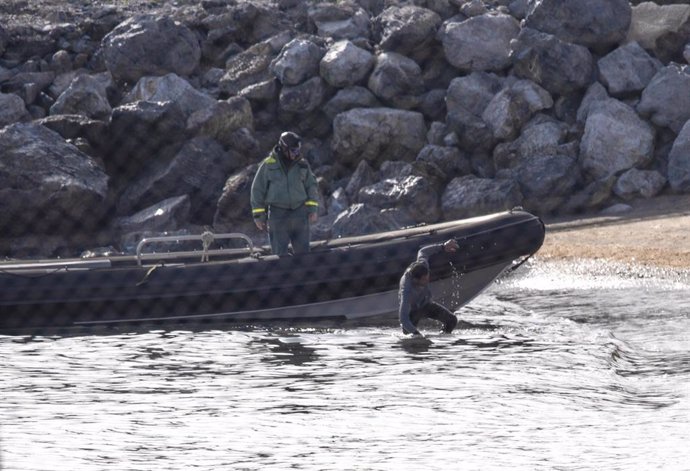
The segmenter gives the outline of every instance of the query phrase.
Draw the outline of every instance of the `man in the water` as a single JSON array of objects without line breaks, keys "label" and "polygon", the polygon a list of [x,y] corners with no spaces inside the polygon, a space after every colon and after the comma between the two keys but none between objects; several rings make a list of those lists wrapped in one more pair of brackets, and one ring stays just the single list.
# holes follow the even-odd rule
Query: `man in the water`
[{"label": "man in the water", "polygon": [[430,273],[428,260],[431,255],[444,251],[451,254],[460,248],[453,238],[444,243],[425,246],[420,249],[417,256],[417,260],[408,267],[401,278],[399,289],[399,319],[404,334],[421,335],[417,328],[419,321],[424,317],[443,322],[443,332],[450,333],[456,326],[458,321],[455,315],[445,307],[433,300],[429,287]]}]

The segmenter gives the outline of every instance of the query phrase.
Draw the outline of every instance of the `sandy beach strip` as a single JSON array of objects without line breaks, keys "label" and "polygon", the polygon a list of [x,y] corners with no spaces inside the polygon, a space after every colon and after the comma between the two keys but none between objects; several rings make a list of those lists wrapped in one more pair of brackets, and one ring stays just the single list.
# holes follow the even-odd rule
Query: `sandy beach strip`
[{"label": "sandy beach strip", "polygon": [[546,238],[543,246],[537,254],[538,258],[548,260],[599,259],[638,265],[649,266],[685,271],[690,271],[690,195],[666,195],[650,199],[633,201],[628,203],[633,209],[614,215],[592,214],[572,216],[565,218],[544,218],[546,225]]}]

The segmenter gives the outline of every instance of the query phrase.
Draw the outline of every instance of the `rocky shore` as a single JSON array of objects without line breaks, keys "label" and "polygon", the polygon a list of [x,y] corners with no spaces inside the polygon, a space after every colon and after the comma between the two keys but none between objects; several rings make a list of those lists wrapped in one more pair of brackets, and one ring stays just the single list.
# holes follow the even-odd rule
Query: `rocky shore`
[{"label": "rocky shore", "polygon": [[[322,201],[315,238],[346,236],[465,217],[521,206],[546,218],[599,213],[672,197],[686,205],[690,184],[690,9],[685,1],[560,0],[352,0],[324,3],[293,0],[112,1],[4,0],[0,10],[0,257],[73,256],[83,252],[130,251],[142,235],[198,233],[202,230],[245,232],[263,242],[251,223],[248,192],[257,165],[285,129],[304,136],[304,152],[319,179]],[[550,255],[557,256],[565,230],[550,232]],[[596,238],[621,235],[601,232]]]}]

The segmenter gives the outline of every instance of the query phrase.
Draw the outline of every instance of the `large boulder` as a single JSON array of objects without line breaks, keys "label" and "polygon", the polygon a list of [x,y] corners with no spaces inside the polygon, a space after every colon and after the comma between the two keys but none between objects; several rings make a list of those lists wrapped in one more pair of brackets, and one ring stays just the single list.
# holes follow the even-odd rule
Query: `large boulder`
[{"label": "large boulder", "polygon": [[176,74],[172,73],[162,76],[152,76],[142,77],[127,95],[123,99],[122,104],[133,103],[139,101],[164,102],[172,102],[177,104],[184,113],[188,116],[197,111],[210,108],[214,106],[216,102],[214,98],[202,92],[195,89],[188,81]]},{"label": "large boulder", "polygon": [[0,207],[0,225],[5,235],[46,234],[67,234],[93,229],[101,222],[108,190],[108,177],[92,159],[67,142],[58,134],[38,124],[28,123],[10,125],[0,131],[0,189],[0,197],[3,203]]},{"label": "large boulder", "polygon": [[661,62],[651,56],[636,42],[631,42],[613,51],[598,61],[598,67],[600,79],[613,97],[620,97],[641,92],[649,83],[662,66]]},{"label": "large boulder", "polygon": [[255,175],[258,169],[258,163],[244,168],[236,172],[228,177],[224,185],[221,195],[218,200],[213,222],[213,225],[216,231],[238,231],[238,228],[244,225],[250,227],[254,225],[252,221],[250,201],[250,196],[251,186]]},{"label": "large boulder", "polygon": [[659,71],[644,90],[640,101],[636,109],[643,117],[647,117],[657,126],[670,128],[673,132],[678,133],[690,117],[690,66],[681,66],[677,64],[671,64]]},{"label": "large boulder", "polygon": [[254,120],[251,106],[248,100],[240,96],[222,100],[216,101],[209,107],[197,111],[190,116],[187,121],[187,130],[190,135],[206,136],[212,138],[227,147],[234,147],[237,139],[235,132],[241,129],[253,130]]},{"label": "large boulder", "polygon": [[377,167],[386,160],[400,160],[413,161],[426,142],[426,127],[422,113],[386,108],[368,108],[364,109],[353,109],[337,115],[333,122],[333,135],[332,146],[336,159],[345,165],[356,166],[362,159],[373,163]]},{"label": "large boulder", "polygon": [[690,36],[690,6],[685,2],[677,2],[686,4],[668,5],[661,5],[660,1],[654,2],[648,1],[632,7],[632,19],[626,41],[637,41],[642,47],[664,62],[675,61],[680,62],[683,57],[683,50]]},{"label": "large boulder", "polygon": [[328,91],[327,85],[320,76],[315,76],[302,83],[292,86],[283,86],[279,95],[279,104],[281,109],[288,112],[302,114],[309,113],[318,109],[325,99]]},{"label": "large boulder", "polygon": [[503,140],[513,140],[518,134],[523,126],[536,112],[553,107],[553,99],[548,92],[532,81],[523,79],[513,83],[503,89],[493,97],[482,114],[482,118],[492,131],[495,138]]},{"label": "large boulder", "polygon": [[579,182],[580,174],[576,158],[567,155],[557,154],[537,154],[525,158],[515,170],[515,176],[524,197],[523,203],[525,207],[542,214],[552,212],[564,204],[568,199]]},{"label": "large boulder", "polygon": [[682,128],[673,146],[669,155],[668,172],[668,179],[672,189],[677,192],[690,193],[690,119]]},{"label": "large boulder", "polygon": [[[191,205],[189,196],[185,194],[183,195],[171,197],[145,208],[130,216],[115,219],[113,226],[119,233],[128,235],[127,239],[141,239],[140,234],[160,233],[176,231],[188,225],[191,212]],[[135,249],[135,247],[126,247],[130,249]]]},{"label": "large boulder", "polygon": [[493,148],[495,143],[492,130],[483,120],[482,115],[493,98],[502,89],[502,80],[494,74],[483,72],[474,72],[472,74],[454,79],[448,89],[446,99],[447,114],[446,121],[450,130],[457,134],[459,147],[467,151],[474,152],[478,150],[488,150]]},{"label": "large boulder", "polygon": [[133,210],[138,210],[164,199],[181,195],[189,195],[194,218],[201,223],[210,224],[227,175],[246,164],[244,157],[236,153],[228,153],[213,139],[203,137],[190,140],[184,145],[171,161],[154,166],[140,178],[132,183],[124,193],[118,205],[119,214],[131,214]]},{"label": "large boulder", "polygon": [[453,179],[446,188],[441,198],[443,216],[445,220],[451,220],[460,219],[512,209],[522,203],[523,198],[518,185],[513,179],[485,179],[468,175]]},{"label": "large boulder", "polygon": [[616,182],[613,188],[614,193],[621,198],[627,200],[639,197],[651,198],[659,194],[668,181],[660,172],[653,170],[641,170],[634,168],[627,171],[620,176]]},{"label": "large boulder", "polygon": [[10,124],[16,123],[20,121],[29,120],[30,116],[26,108],[25,103],[18,95],[12,93],[6,94],[0,92],[0,128]]},{"label": "large boulder", "polygon": [[374,38],[382,50],[415,57],[421,53],[425,55],[430,54],[428,50],[434,39],[442,20],[438,14],[431,10],[417,6],[410,5],[408,6],[391,6],[387,8],[376,18],[374,28]]},{"label": "large boulder", "polygon": [[315,25],[319,36],[335,40],[365,38],[370,38],[371,22],[370,15],[361,7],[355,2],[339,2],[337,3],[323,2],[312,5],[308,8],[308,17]]},{"label": "large boulder", "polygon": [[105,119],[109,118],[112,112],[112,108],[108,100],[106,86],[102,81],[89,75],[81,75],[76,77],[50,108],[50,114],[54,115],[59,114],[77,114],[96,119]]},{"label": "large boulder", "polygon": [[376,64],[368,80],[368,87],[384,104],[401,109],[412,109],[419,103],[419,96],[424,92],[424,84],[422,78],[421,69],[416,62],[403,55],[392,52],[379,54],[376,59]]},{"label": "large boulder", "polygon": [[141,101],[116,107],[113,111],[109,125],[108,141],[105,150],[108,173],[119,183],[126,183],[134,177],[145,167],[155,160],[165,160],[175,154],[186,138],[186,116],[177,104],[170,102],[156,102]]},{"label": "large boulder", "polygon": [[270,69],[272,62],[282,49],[292,38],[290,32],[285,32],[253,45],[246,50],[229,58],[225,66],[225,73],[219,82],[220,90],[230,95],[238,95],[246,88],[269,82],[276,79]]},{"label": "large boulder", "polygon": [[198,67],[201,56],[201,50],[198,39],[190,29],[171,18],[142,15],[127,19],[103,38],[102,46],[106,66],[116,80],[134,83],[142,77],[150,75],[164,75],[172,72],[182,76],[189,75]]},{"label": "large boulder", "polygon": [[433,183],[424,177],[416,175],[411,175],[392,179],[388,179],[360,189],[358,193],[358,202],[382,208],[397,208],[408,213],[415,223],[434,223],[438,221],[441,215],[439,196]]},{"label": "large boulder", "polygon": [[560,95],[565,95],[586,87],[592,82],[595,69],[595,64],[591,53],[586,47],[562,41],[558,37],[529,28],[523,28],[516,40],[511,43],[511,56],[514,66],[513,72],[516,76],[532,80],[553,94]]},{"label": "large boulder", "polygon": [[615,99],[608,99],[594,104],[590,110],[585,125],[585,131],[580,143],[580,157],[583,170],[595,179],[600,179],[636,167],[642,167],[651,162],[654,154],[655,129],[640,118],[631,107]]},{"label": "large boulder", "polygon": [[438,38],[442,43],[445,54],[449,63],[463,72],[481,71],[501,71],[508,68],[511,64],[510,55],[511,51],[510,42],[520,34],[520,26],[517,20],[511,16],[503,14],[489,15],[488,14],[470,18],[464,21],[459,22],[454,19],[449,20],[439,29]]},{"label": "large boulder", "polygon": [[338,215],[333,224],[331,234],[332,237],[343,237],[363,235],[400,229],[404,227],[411,226],[415,224],[414,220],[405,211],[398,208],[381,209],[376,206],[360,203],[352,205]]},{"label": "large boulder", "polygon": [[569,155],[574,158],[577,154],[577,149],[571,145],[567,145],[568,128],[566,124],[548,116],[539,114],[527,123],[516,140],[497,145],[493,153],[494,164],[497,169],[513,168],[523,164],[533,156],[540,155]]},{"label": "large boulder", "polygon": [[272,72],[283,85],[290,86],[298,85],[319,74],[319,64],[326,52],[325,48],[308,39],[299,38],[291,41],[284,46],[279,54],[271,63],[270,68]]},{"label": "large boulder", "polygon": [[359,86],[354,86],[341,89],[323,106],[323,110],[327,117],[332,121],[338,114],[351,109],[358,108],[374,108],[383,106],[380,102],[369,89]]},{"label": "large boulder", "polygon": [[579,44],[589,48],[605,50],[619,44],[625,39],[631,20],[631,7],[628,0],[543,0],[536,2],[531,2],[524,26],[557,36],[563,41]]},{"label": "large boulder", "polygon": [[371,71],[375,64],[376,60],[373,54],[366,50],[358,47],[348,40],[343,40],[332,45],[322,59],[319,65],[320,75],[329,85],[339,88],[344,88],[355,85],[363,81]]}]

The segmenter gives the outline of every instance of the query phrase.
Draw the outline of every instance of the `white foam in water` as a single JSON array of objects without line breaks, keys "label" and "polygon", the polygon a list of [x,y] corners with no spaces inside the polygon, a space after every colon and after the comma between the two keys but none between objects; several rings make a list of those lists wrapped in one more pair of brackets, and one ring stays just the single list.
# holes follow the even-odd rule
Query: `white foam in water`
[{"label": "white foam in water", "polygon": [[575,290],[608,289],[651,288],[670,290],[685,290],[690,289],[690,272],[683,272],[653,267],[641,266],[598,260],[584,259],[573,261],[535,261],[522,268],[516,276],[507,278],[502,281],[517,288],[536,290],[560,290],[564,289]]}]

